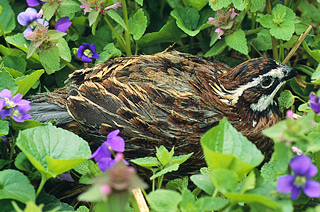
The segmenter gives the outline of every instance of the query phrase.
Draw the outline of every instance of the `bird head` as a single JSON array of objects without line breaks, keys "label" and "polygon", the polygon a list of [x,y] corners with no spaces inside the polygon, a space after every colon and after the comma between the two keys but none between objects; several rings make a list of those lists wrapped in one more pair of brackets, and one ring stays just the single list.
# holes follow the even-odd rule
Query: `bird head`
[{"label": "bird head", "polygon": [[242,107],[249,108],[255,113],[264,112],[269,106],[276,105],[274,98],[281,87],[287,80],[297,75],[297,73],[292,67],[284,66],[271,59],[265,58],[256,58],[247,61],[237,66],[230,71],[224,74],[213,87],[216,93],[221,97],[220,100],[230,106],[241,109]]}]

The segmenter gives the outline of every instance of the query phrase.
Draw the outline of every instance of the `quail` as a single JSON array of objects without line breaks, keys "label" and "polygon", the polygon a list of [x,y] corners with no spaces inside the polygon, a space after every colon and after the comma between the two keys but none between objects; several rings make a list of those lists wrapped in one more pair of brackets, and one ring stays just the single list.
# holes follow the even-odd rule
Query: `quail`
[{"label": "quail", "polygon": [[68,82],[73,82],[65,87],[50,93],[39,95],[33,98],[31,113],[33,119],[43,122],[51,120],[70,129],[79,130],[94,142],[101,142],[105,140],[107,134],[116,129],[120,129],[120,134],[126,142],[125,158],[129,159],[155,155],[155,147],[163,145],[169,149],[174,146],[177,155],[194,152],[193,156],[186,163],[185,168],[192,172],[205,165],[199,140],[203,134],[218,123],[224,116],[241,133],[251,141],[264,153],[270,152],[272,148],[272,141],[263,135],[262,131],[280,121],[280,113],[275,97],[276,93],[287,80],[295,76],[297,72],[290,67],[282,65],[269,58],[257,58],[246,61],[233,68],[219,62],[214,62],[205,58],[182,53],[175,51],[167,51],[151,55],[145,55],[119,58],[87,68],[77,70],[69,76]]}]

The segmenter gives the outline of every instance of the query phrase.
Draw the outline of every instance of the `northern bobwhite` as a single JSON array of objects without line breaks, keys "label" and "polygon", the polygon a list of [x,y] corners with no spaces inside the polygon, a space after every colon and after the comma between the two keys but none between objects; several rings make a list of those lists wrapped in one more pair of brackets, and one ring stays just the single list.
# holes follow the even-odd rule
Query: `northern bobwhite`
[{"label": "northern bobwhite", "polygon": [[33,100],[31,114],[33,119],[45,122],[51,120],[56,120],[57,124],[64,124],[75,120],[79,128],[95,142],[104,141],[108,133],[116,129],[120,129],[120,134],[126,141],[125,157],[128,159],[153,155],[156,147],[163,145],[170,150],[174,145],[176,154],[186,154],[194,151],[193,157],[186,162],[188,170],[197,170],[205,165],[199,140],[204,133],[215,125],[225,116],[235,128],[255,144],[263,153],[272,150],[272,141],[262,135],[262,131],[280,120],[278,107],[274,97],[277,92],[286,81],[298,74],[291,67],[283,66],[271,59],[259,58],[249,60],[231,69],[227,65],[217,62],[213,62],[204,58],[172,51],[149,55],[120,58],[88,68],[78,70],[71,74],[68,80],[71,84],[54,92],[38,96]]}]

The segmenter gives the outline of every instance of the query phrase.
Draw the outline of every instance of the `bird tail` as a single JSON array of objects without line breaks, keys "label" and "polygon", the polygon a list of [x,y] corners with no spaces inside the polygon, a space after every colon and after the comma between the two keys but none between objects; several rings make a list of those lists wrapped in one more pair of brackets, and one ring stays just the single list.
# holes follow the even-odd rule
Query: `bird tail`
[{"label": "bird tail", "polygon": [[55,121],[55,124],[60,125],[73,121],[73,119],[69,114],[67,110],[66,104],[67,100],[67,92],[66,88],[62,88],[50,93],[41,94],[29,97],[29,99],[31,102],[31,109],[27,112],[31,115],[32,119],[43,123],[53,120]]}]

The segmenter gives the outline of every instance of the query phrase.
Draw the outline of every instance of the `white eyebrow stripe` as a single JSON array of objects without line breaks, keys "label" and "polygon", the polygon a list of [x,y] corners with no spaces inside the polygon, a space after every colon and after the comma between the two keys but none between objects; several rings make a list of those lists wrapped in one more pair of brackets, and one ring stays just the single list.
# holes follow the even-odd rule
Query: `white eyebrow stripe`
[{"label": "white eyebrow stripe", "polygon": [[[229,105],[233,105],[233,106],[237,103],[239,98],[243,93],[243,92],[249,88],[254,87],[261,83],[261,80],[265,77],[272,76],[270,77],[282,79],[284,76],[283,70],[284,66],[280,66],[277,68],[273,69],[267,73],[263,75],[261,75],[255,78],[250,82],[246,84],[240,86],[236,89],[231,91],[224,88],[222,84],[220,84],[222,90],[231,94],[222,94],[221,90],[220,88],[220,92],[217,93],[221,96],[229,99]],[[276,91],[279,89],[278,87],[274,90]]]}]

